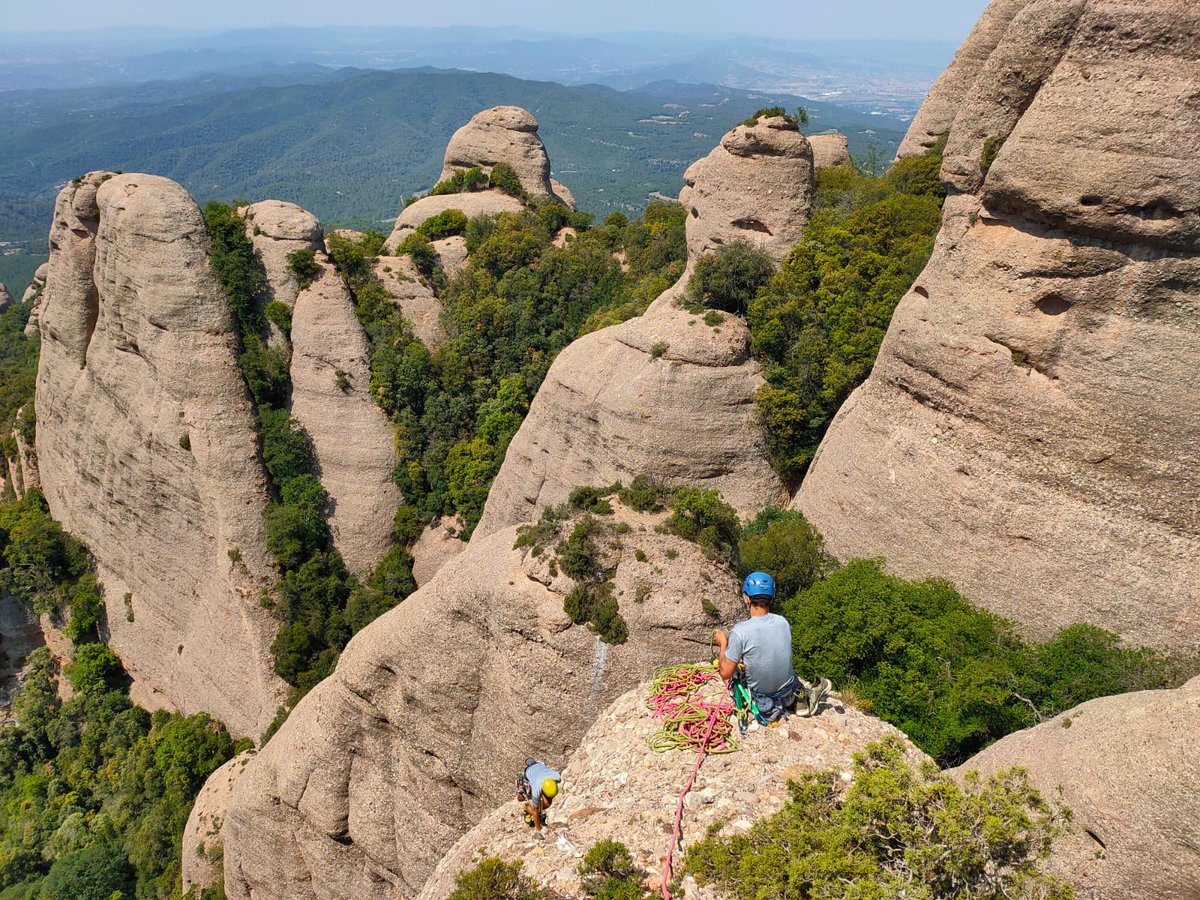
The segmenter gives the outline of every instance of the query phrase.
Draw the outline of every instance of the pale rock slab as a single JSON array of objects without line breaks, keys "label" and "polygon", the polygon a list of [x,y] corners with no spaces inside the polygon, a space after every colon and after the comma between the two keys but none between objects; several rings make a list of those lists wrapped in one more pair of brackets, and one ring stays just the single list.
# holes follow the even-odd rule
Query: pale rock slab
[{"label": "pale rock slab", "polygon": [[643,472],[666,482],[715,489],[744,516],[753,514],[769,503],[786,503],[787,492],[770,464],[766,438],[754,410],[754,397],[764,381],[759,364],[749,356],[749,329],[738,317],[728,316],[716,327],[660,298],[644,316],[583,336],[560,352],[507,451],[472,539],[476,540],[512,524],[536,517],[542,508],[564,502],[575,487],[628,482]]},{"label": "pale rock slab", "polygon": [[26,289],[22,297],[22,302],[31,304],[30,315],[23,333],[28,337],[38,333],[41,302],[45,287],[49,267],[48,263],[43,263],[36,271],[34,277]]},{"label": "pale rock slab", "polygon": [[238,779],[255,754],[255,750],[248,750],[231,759],[211,774],[195,799],[183,832],[181,857],[182,871],[182,887],[185,895],[194,887],[198,891],[213,887],[223,877],[223,867],[219,864],[223,847],[222,833],[230,796]]},{"label": "pale rock slab", "polygon": [[15,300],[4,283],[0,282],[0,312],[12,305]]},{"label": "pale rock slab", "polygon": [[[653,532],[655,519],[645,518],[615,547],[605,539],[605,566],[614,566],[615,591],[630,632],[627,643],[609,647],[585,626],[573,625],[562,607],[570,579],[549,576],[548,557],[513,548],[518,531],[512,527],[474,544],[418,591],[358,634],[346,648],[334,673],[308,694],[235,784],[224,828],[226,891],[230,898],[309,900],[318,897],[390,898],[415,895],[440,859],[463,833],[510,795],[515,771],[526,755],[565,760],[603,709],[664,662],[706,656],[714,620],[703,610],[706,599],[726,622],[736,616],[734,578],[693,544]],[[638,585],[650,579],[654,588],[637,603]]]},{"label": "pale rock slab", "polygon": [[311,437],[323,485],[332,503],[327,519],[335,545],[352,572],[369,573],[392,546],[393,518],[402,498],[391,476],[395,462],[393,429],[370,393],[370,354],[368,342],[341,277],[323,253],[316,256],[322,274],[296,297],[292,316],[291,411]]},{"label": "pale rock slab", "polygon": [[468,253],[465,238],[457,235],[431,242],[439,257],[439,262],[448,279],[452,279],[465,270],[468,260]]},{"label": "pale rock slab", "polygon": [[270,653],[278,622],[259,600],[275,584],[276,572],[263,543],[263,514],[268,499],[253,412],[237,362],[237,342],[224,292],[209,265],[209,242],[199,209],[179,184],[152,175],[93,173],[65,187],[58,197],[50,236],[51,256],[40,316],[41,353],[36,392],[37,426],[36,449],[44,489],[53,517],[91,549],[106,596],[108,641],[137,683],[151,686],[173,707],[189,713],[205,710],[225,722],[236,735],[258,735],[270,723],[285,694]]},{"label": "pale rock slab", "polygon": [[[677,796],[687,783],[697,760],[693,752],[653,753],[648,742],[661,726],[644,704],[652,686],[645,682],[618,698],[597,718],[564,770],[560,795],[548,812],[543,841],[537,841],[522,820],[521,805],[513,799],[498,808],[456,843],[424,885],[418,900],[445,900],[454,891],[456,875],[487,855],[522,862],[524,872],[565,900],[585,899],[576,871],[585,852],[602,839],[615,838],[628,846],[636,866],[658,880],[674,825]],[[916,766],[928,760],[897,729],[850,706],[833,694],[814,718],[791,716],[775,728],[754,727],[741,737],[736,753],[706,756],[685,805],[682,833],[674,864],[677,873],[688,846],[704,837],[710,826],[721,822],[724,834],[744,833],[754,821],[777,813],[789,799],[788,782],[806,772],[829,771],[851,774],[854,755],[873,742],[894,736],[904,743],[907,761]],[[686,897],[707,900],[718,896],[713,889],[698,886],[689,877],[684,885]],[[701,694],[712,701],[728,695],[723,685],[711,682]]]},{"label": "pale rock slab", "polygon": [[806,136],[812,149],[814,169],[818,169],[848,165],[852,163],[847,135],[838,133],[829,133]]},{"label": "pale rock slab", "polygon": [[[1043,0],[1025,5],[995,1],[961,52],[975,76],[961,105],[961,59],[939,83],[909,135],[916,142],[943,128],[942,107],[956,108],[943,174],[951,190],[933,258],[896,311],[871,377],[839,411],[795,500],[839,558],[884,556],[891,571],[907,577],[945,576],[975,602],[1017,621],[1025,633],[1041,638],[1080,620],[1111,629],[1130,642],[1192,648],[1200,639],[1200,396],[1193,388],[1200,347],[1200,193],[1200,119],[1189,99],[1200,82],[1200,8],[1181,0]],[[1002,138],[1004,142],[985,177],[980,160]]]},{"label": "pale rock slab", "polygon": [[[324,236],[322,226],[314,215],[292,203],[276,200],[265,200],[237,210],[245,222],[247,236],[266,275],[266,285],[259,298],[260,310],[264,310],[270,302],[281,302],[292,310],[300,289],[299,282],[286,261],[292,252],[309,249],[320,251],[324,249]],[[268,341],[275,346],[286,347],[286,338],[274,323],[268,321]]]},{"label": "pale rock slab", "polygon": [[1072,811],[1071,832],[1056,843],[1049,869],[1067,879],[1082,900],[1118,900],[1134,896],[1163,900],[1192,900],[1200,889],[1200,759],[1195,750],[1200,727],[1200,677],[1175,690],[1146,691],[1094,699],[1035,727],[1005,737],[951,772],[959,777],[972,770],[986,776],[1014,766],[1024,767],[1044,798],[1064,803]]},{"label": "pale rock slab", "polygon": [[398,257],[380,256],[373,262],[373,272],[400,310],[416,336],[431,350],[435,349],[445,341],[446,335],[439,318],[444,307],[408,255]]},{"label": "pale rock slab", "polygon": [[463,522],[456,517],[439,519],[425,528],[411,549],[413,561],[413,576],[418,586],[422,586],[431,580],[441,568],[461,554],[467,548],[467,543],[459,536],[463,530]]}]

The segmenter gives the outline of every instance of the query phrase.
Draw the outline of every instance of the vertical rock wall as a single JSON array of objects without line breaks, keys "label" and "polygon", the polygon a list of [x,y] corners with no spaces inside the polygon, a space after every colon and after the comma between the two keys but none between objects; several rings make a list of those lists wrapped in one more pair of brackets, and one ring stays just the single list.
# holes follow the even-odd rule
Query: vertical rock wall
[{"label": "vertical rock wall", "polygon": [[905,147],[917,151],[932,134],[950,128],[942,177],[951,191],[933,258],[896,311],[872,375],[838,413],[796,500],[838,556],[885,556],[892,571],[909,577],[945,576],[972,598],[1041,637],[1075,621],[1093,622],[1135,642],[1194,647],[1200,639],[1200,394],[1195,387],[1200,354],[1200,256],[1200,7],[1183,0],[995,0],[914,123]]},{"label": "vertical rock wall", "polygon": [[207,710],[239,734],[258,735],[268,725],[283,697],[283,683],[273,674],[270,648],[278,623],[259,601],[276,576],[263,544],[263,513],[267,498],[252,410],[236,360],[236,340],[223,291],[208,263],[208,240],[200,212],[182,187],[158,176],[94,173],[67,186],[58,197],[50,239],[51,257],[40,317],[42,345],[37,384],[37,453],[51,514],[91,549],[106,593],[106,620],[111,644],[137,682],[141,701],[191,712]]}]

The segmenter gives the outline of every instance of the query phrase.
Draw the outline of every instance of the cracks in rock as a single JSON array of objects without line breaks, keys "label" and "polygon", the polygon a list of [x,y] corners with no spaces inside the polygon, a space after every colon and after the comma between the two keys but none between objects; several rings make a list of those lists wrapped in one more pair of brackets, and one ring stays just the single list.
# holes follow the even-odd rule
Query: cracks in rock
[{"label": "cracks in rock", "polygon": [[1010,345],[992,334],[984,334],[983,337],[990,342],[1008,351],[1013,366],[1023,368],[1028,372],[1034,372],[1050,381],[1058,381],[1057,377],[1043,370],[1030,361],[1029,355],[1024,351]]}]

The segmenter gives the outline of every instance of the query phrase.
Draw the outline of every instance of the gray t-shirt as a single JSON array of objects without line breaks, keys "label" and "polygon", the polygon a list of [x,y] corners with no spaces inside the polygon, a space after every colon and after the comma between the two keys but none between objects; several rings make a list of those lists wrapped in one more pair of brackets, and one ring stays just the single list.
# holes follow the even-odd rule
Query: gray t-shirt
[{"label": "gray t-shirt", "polygon": [[561,774],[540,762],[536,762],[525,770],[525,776],[529,782],[531,787],[533,805],[540,809],[544,807],[544,796],[542,792],[542,784],[547,778],[556,782],[561,781]]},{"label": "gray t-shirt", "polygon": [[790,625],[787,620],[778,614],[770,613],[739,622],[731,629],[725,656],[733,662],[744,662],[747,684],[754,693],[770,695],[785,687],[793,676],[792,663],[792,642]]}]

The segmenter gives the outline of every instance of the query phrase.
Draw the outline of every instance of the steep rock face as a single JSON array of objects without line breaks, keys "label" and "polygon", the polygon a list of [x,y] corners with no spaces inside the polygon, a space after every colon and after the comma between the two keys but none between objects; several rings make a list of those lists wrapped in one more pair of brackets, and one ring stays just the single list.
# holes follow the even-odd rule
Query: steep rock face
[{"label": "steep rock face", "polygon": [[[498,808],[456,843],[424,886],[418,900],[445,900],[454,889],[456,873],[475,865],[480,855],[522,861],[525,872],[564,898],[584,898],[576,871],[584,853],[602,839],[615,837],[627,845],[637,866],[654,875],[660,873],[674,824],[677,794],[686,785],[697,760],[692,752],[653,753],[647,743],[660,727],[644,704],[651,687],[645,682],[617,699],[595,722],[563,772],[562,792],[548,813],[544,841],[535,841],[522,822],[520,806],[514,799]],[[787,782],[809,771],[851,772],[854,754],[872,742],[894,735],[906,743],[910,762],[917,765],[927,759],[897,729],[833,698],[812,718],[790,717],[773,729],[755,728],[742,737],[738,753],[706,756],[685,807],[684,822],[676,865],[690,844],[703,838],[711,824],[723,823],[725,834],[746,833],[754,820],[777,813],[789,798]],[[687,878],[683,886],[688,898],[707,900],[716,894]],[[705,690],[710,695],[725,694],[724,686],[711,683]]]},{"label": "steep rock face", "polygon": [[[270,302],[282,302],[290,309],[294,306],[300,287],[297,279],[288,264],[287,257],[294,252],[307,249],[324,250],[324,237],[321,225],[314,215],[294,204],[277,200],[265,200],[237,210],[245,221],[247,234],[266,275],[266,286],[259,300],[263,310]],[[269,322],[271,344],[281,345],[285,343],[284,337],[275,324]]]},{"label": "steep rock face", "polygon": [[186,712],[209,711],[239,734],[259,734],[269,724],[283,696],[283,683],[274,675],[270,649],[278,623],[258,600],[274,584],[275,573],[263,544],[263,513],[267,498],[252,410],[237,364],[237,344],[224,294],[208,263],[208,240],[199,210],[181,187],[159,176],[92,174],[64,188],[58,198],[50,237],[51,258],[40,323],[42,342],[36,393],[37,451],[44,490],[53,516],[91,549],[106,595],[108,641],[143,690]]},{"label": "steep rock face", "polygon": [[39,297],[41,292],[44,288],[48,269],[48,263],[44,263],[38,267],[33,277],[22,296],[22,302],[27,304],[32,302]]},{"label": "steep rock face", "polygon": [[448,279],[453,279],[465,269],[468,261],[468,253],[465,239],[461,236],[452,236],[432,242],[432,246],[439,256],[439,261]]},{"label": "steep rock face", "polygon": [[517,106],[498,106],[478,112],[470,121],[455,132],[447,146],[440,181],[451,177],[458,171],[480,166],[489,173],[496,163],[504,162],[512,166],[526,192],[535,196],[557,196],[550,178],[550,161],[538,133],[538,124],[529,112]]},{"label": "steep rock face", "polygon": [[375,260],[373,271],[393,300],[398,305],[416,337],[432,350],[445,342],[446,334],[440,323],[440,314],[443,308],[432,288],[420,274],[409,255],[399,257],[381,256]]},{"label": "steep rock face", "polygon": [[7,591],[0,591],[0,724],[7,719],[12,698],[19,687],[21,670],[29,653],[46,643],[37,616],[29,605]]},{"label": "steep rock face", "polygon": [[849,151],[849,144],[847,136],[839,133],[809,135],[807,139],[812,149],[814,170],[851,164],[852,160]]},{"label": "steep rock face", "polygon": [[1144,897],[1160,900],[1191,900],[1200,894],[1200,762],[1195,745],[1200,729],[1200,677],[1175,690],[1147,691],[1095,699],[1033,728],[1006,737],[974,757],[954,772],[978,771],[986,776],[1015,765],[1024,766],[1045,798],[1059,797],[1072,811],[1072,833],[1056,844],[1050,868],[1071,881],[1078,897],[1093,900]]},{"label": "steep rock face", "polygon": [[[231,898],[393,897],[414,895],[441,857],[468,828],[509,796],[514,771],[528,754],[564,760],[602,709],[663,662],[706,655],[713,621],[703,609],[705,599],[728,621],[734,614],[735,585],[728,571],[714,566],[695,545],[653,532],[653,520],[629,517],[633,530],[615,550],[605,538],[605,564],[615,566],[614,591],[630,632],[626,644],[604,645],[586,626],[572,625],[562,606],[571,580],[549,575],[547,556],[514,549],[515,527],[475,543],[420,590],[358,634],[344,651],[335,673],[306,696],[236,784],[224,828],[226,891]],[[653,580],[648,595],[637,590],[648,578]]]},{"label": "steep rock face", "polygon": [[720,490],[724,498],[745,516],[770,503],[786,502],[786,492],[770,465],[765,436],[754,414],[753,400],[763,381],[760,367],[749,355],[749,331],[744,322],[728,315],[718,327],[705,326],[701,318],[658,300],[645,316],[584,336],[567,347],[554,362],[521,427],[509,445],[503,465],[494,482],[472,540],[536,516],[539,509],[565,501],[575,486],[608,484],[646,473],[672,484],[681,483]]},{"label": "steep rock face", "polygon": [[351,570],[362,574],[372,569],[392,545],[393,518],[401,498],[391,475],[395,462],[393,429],[370,393],[369,345],[342,280],[324,254],[317,254],[321,273],[315,282],[296,296],[292,317],[291,412],[311,436],[322,483],[332,501],[328,519],[334,543]]},{"label": "steep rock face", "polygon": [[[898,151],[899,157],[919,155],[934,144],[939,137],[949,131],[960,109],[976,100],[972,91],[979,73],[989,61],[993,52],[1006,35],[1014,17],[1035,0],[992,0],[968,37],[960,47],[951,64],[934,85],[911,125]],[[1053,0],[1048,4],[1042,0],[1037,0],[1038,7],[1063,5],[1059,0]]]},{"label": "steep rock face", "polygon": [[44,290],[49,269],[49,264],[45,263],[38,267],[33,279],[27,287],[22,297],[22,302],[31,304],[30,312],[24,332],[27,337],[37,333],[39,329],[39,321]]},{"label": "steep rock face", "polygon": [[463,522],[457,516],[438,520],[425,527],[418,539],[411,548],[413,577],[418,586],[422,586],[431,580],[441,568],[464,551],[467,545],[459,536],[463,529]]},{"label": "steep rock face", "polygon": [[256,751],[249,750],[231,759],[211,774],[196,797],[186,823],[182,838],[182,887],[185,895],[194,887],[203,889],[213,887],[223,875],[221,863],[223,847],[222,833],[229,802],[234,786]]},{"label": "steep rock face", "polygon": [[27,406],[18,411],[15,424],[11,436],[16,449],[15,456],[4,460],[8,478],[3,481],[11,489],[18,499],[22,498],[29,489],[42,489],[37,457],[33,447],[27,442],[23,433],[23,421],[32,414]]},{"label": "steep rock face", "polygon": [[799,239],[808,220],[813,188],[813,152],[806,138],[784,117],[761,118],[755,126],[739,125],[724,136],[716,149],[687,169],[679,201],[688,209],[687,239],[690,262],[733,241],[745,240],[780,261]]},{"label": "steep rock face", "polygon": [[[474,535],[482,536],[536,516],[539,508],[563,502],[575,486],[628,481],[643,472],[667,481],[717,489],[745,516],[770,503],[786,503],[786,491],[770,464],[766,438],[753,408],[755,395],[764,382],[760,366],[749,356],[749,330],[743,321],[727,314],[715,328],[676,304],[689,276],[685,275],[653,302],[645,315],[579,338],[558,355],[509,448]],[[689,168],[680,200],[690,212],[686,225],[689,271],[700,256],[736,239],[749,240],[778,260],[784,257],[807,223],[813,187],[812,153],[804,137],[780,116],[733,129],[710,155]]]},{"label": "steep rock face", "polygon": [[483,191],[422,197],[404,209],[397,218],[392,231],[384,245],[392,253],[403,239],[413,232],[426,220],[448,209],[460,209],[469,219],[477,216],[520,211],[523,207],[519,200],[497,190],[488,189]]},{"label": "steep rock face", "polygon": [[0,311],[8,308],[15,300],[4,283],[0,282]]},{"label": "steep rock face", "polygon": [[[1042,637],[1071,622],[1091,621],[1138,643],[1193,646],[1200,640],[1200,395],[1192,388],[1200,348],[1200,179],[1194,149],[1200,142],[1200,117],[1190,99],[1200,81],[1200,8],[1180,0],[1135,3],[1112,0],[1062,0],[1025,5],[995,2],[927,102],[932,111],[913,124],[911,139],[936,131],[970,69],[976,76],[950,130],[943,175],[952,189],[933,259],[897,309],[872,375],[839,412],[797,497],[797,504],[820,529],[837,556],[883,556],[900,575],[947,577],[972,598]],[[984,45],[994,48],[983,64],[976,58]]]}]

